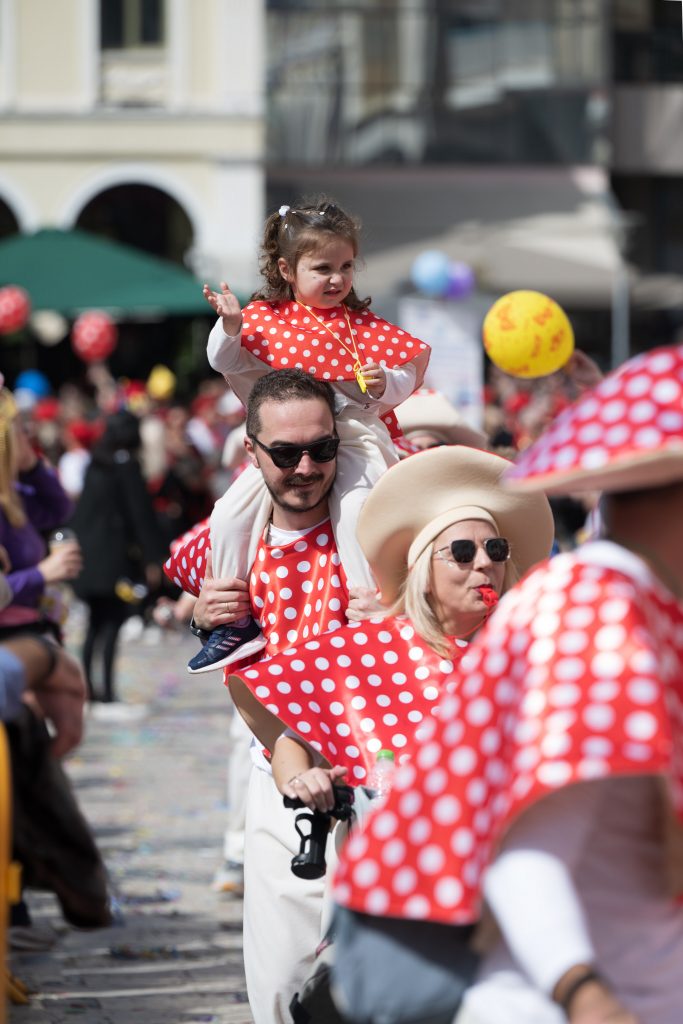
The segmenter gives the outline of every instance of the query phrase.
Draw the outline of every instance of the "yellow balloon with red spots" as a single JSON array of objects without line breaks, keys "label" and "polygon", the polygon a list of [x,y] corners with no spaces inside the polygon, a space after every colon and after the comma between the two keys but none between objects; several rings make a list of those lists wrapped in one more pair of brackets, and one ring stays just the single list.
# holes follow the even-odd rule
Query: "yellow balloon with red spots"
[{"label": "yellow balloon with red spots", "polygon": [[551,298],[542,293],[530,290],[520,290],[505,294],[494,303],[485,317],[482,330],[484,347],[491,361],[507,374],[522,378],[535,378],[549,375],[562,368],[569,361],[574,349],[574,334],[570,321],[561,307]]}]

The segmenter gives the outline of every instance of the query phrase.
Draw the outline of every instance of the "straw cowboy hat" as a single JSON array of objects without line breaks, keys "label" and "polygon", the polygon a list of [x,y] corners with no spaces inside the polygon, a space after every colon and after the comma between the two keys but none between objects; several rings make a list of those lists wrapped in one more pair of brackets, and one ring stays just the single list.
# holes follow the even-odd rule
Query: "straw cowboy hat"
[{"label": "straw cowboy hat", "polygon": [[584,491],[614,492],[657,487],[683,480],[683,344],[657,349],[629,360],[561,414],[537,441],[524,451],[506,474],[504,482],[515,489],[560,494]]},{"label": "straw cowboy hat", "polygon": [[429,389],[420,389],[414,393],[394,410],[404,436],[409,440],[413,437],[424,434],[432,435],[439,442],[450,445],[464,445],[485,450],[488,446],[486,436],[465,424],[457,410],[442,393]]},{"label": "straw cowboy hat", "polygon": [[446,446],[418,453],[395,465],[385,472],[369,494],[359,517],[357,537],[381,591],[383,603],[390,604],[397,598],[408,571],[418,557],[445,528],[462,520],[477,519],[489,522],[499,534],[509,540],[512,552],[506,575],[507,585],[513,580],[510,565],[521,576],[534,564],[550,554],[554,533],[553,518],[548,501],[543,494],[519,494],[502,487],[499,481],[511,463],[497,455],[463,446]]}]

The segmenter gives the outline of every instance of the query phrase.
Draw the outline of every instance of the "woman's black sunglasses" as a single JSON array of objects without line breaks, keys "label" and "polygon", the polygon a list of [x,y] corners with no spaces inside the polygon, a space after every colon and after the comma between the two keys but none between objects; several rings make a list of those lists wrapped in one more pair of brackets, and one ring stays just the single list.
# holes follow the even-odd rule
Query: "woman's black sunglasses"
[{"label": "woman's black sunglasses", "polygon": [[[472,563],[476,555],[477,545],[473,540],[465,539],[453,540],[447,547],[438,549],[435,554],[448,551],[452,559],[445,558],[446,561],[453,561],[459,564],[464,565]],[[489,559],[493,562],[502,563],[509,559],[511,551],[508,540],[501,537],[495,537],[484,540],[483,546]]]},{"label": "woman's black sunglasses", "polygon": [[250,436],[251,441],[267,453],[276,467],[282,469],[293,468],[297,466],[306,452],[315,463],[324,463],[332,461],[336,456],[341,439],[337,437],[324,438],[306,445],[280,444],[269,447],[265,445],[254,436]]}]

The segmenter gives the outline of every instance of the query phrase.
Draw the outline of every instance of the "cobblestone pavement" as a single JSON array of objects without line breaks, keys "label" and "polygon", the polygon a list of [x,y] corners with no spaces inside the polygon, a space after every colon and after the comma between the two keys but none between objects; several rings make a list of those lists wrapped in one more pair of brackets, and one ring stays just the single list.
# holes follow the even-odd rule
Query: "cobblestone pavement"
[{"label": "cobblestone pavement", "polygon": [[88,719],[86,740],[66,764],[81,806],[91,824],[109,870],[123,921],[115,927],[85,933],[66,927],[53,896],[29,892],[28,897],[35,924],[50,923],[64,933],[49,953],[12,953],[10,969],[33,990],[30,1006],[11,1007],[10,1024],[66,1024],[80,1019],[88,1024],[184,1024],[188,1022],[251,1023],[246,997],[241,954],[241,900],[211,892],[211,880],[222,859],[222,838],[226,820],[225,787],[230,706],[219,672],[188,676],[184,664],[197,648],[190,635],[165,637],[152,644],[148,635],[124,641],[119,660],[120,695],[126,703],[146,707],[145,717],[127,723]]}]

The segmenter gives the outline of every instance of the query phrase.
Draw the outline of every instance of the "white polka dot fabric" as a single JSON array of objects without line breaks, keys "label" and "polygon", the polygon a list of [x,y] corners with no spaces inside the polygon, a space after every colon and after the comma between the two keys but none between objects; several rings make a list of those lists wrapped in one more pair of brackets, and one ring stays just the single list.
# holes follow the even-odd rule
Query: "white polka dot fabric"
[{"label": "white polka dot fabric", "polygon": [[[327,310],[314,309],[318,320],[303,306],[295,302],[268,303],[254,300],[244,308],[241,345],[273,369],[300,368],[328,382],[355,380],[353,353],[354,341],[361,363],[372,360],[391,369],[407,363],[429,347],[403,330],[377,316],[368,310],[347,310],[354,338],[350,339],[343,305]],[[339,336],[347,348],[332,336]]]},{"label": "white polka dot fabric", "polygon": [[475,921],[480,913],[480,880],[495,844],[508,824],[526,807],[553,790],[574,782],[624,774],[663,773],[670,778],[675,807],[683,817],[683,607],[662,588],[648,590],[614,569],[579,562],[575,555],[567,553],[537,568],[509,594],[462,658],[436,713],[424,723],[419,751],[411,762],[400,767],[388,800],[346,844],[335,883],[337,902],[371,914],[459,923]]},{"label": "white polka dot fabric", "polygon": [[251,575],[249,587],[253,613],[268,640],[264,655],[271,656],[294,644],[301,643],[342,626],[346,622],[345,611],[349,601],[347,580],[340,561],[330,523],[328,519],[313,531],[283,547],[271,546],[262,541],[258,549]]},{"label": "white polka dot fabric", "polygon": [[[249,581],[249,589],[252,611],[267,639],[265,651],[258,657],[271,656],[291,645],[301,643],[346,624],[345,610],[348,604],[348,583],[340,561],[330,523],[328,519],[314,530],[283,547],[268,545],[262,540],[258,548]],[[174,549],[164,566],[167,576],[187,592],[197,597],[204,581],[206,554],[210,547],[209,522],[190,531],[186,540]]]},{"label": "white polka dot fabric", "polygon": [[[293,730],[303,737],[332,764],[347,766],[349,784],[363,784],[380,748],[392,748],[399,764],[416,753],[421,727],[434,712],[446,681],[452,676],[454,662],[433,652],[404,617],[359,621],[313,641],[283,651],[277,658],[254,665],[239,674],[254,695]],[[461,655],[467,645],[461,640],[455,650],[454,661]]]},{"label": "white polka dot fabric", "polygon": [[203,583],[205,572],[205,557],[210,548],[210,534],[209,519],[205,519],[174,540],[170,547],[171,554],[164,564],[164,571],[166,575],[174,584],[193,596],[197,597]]},{"label": "white polka dot fabric", "polygon": [[512,485],[542,489],[551,494],[580,489],[614,490],[622,486],[643,486],[660,484],[683,478],[683,345],[658,349],[633,358],[558,416],[546,432],[519,456],[504,478]]}]

